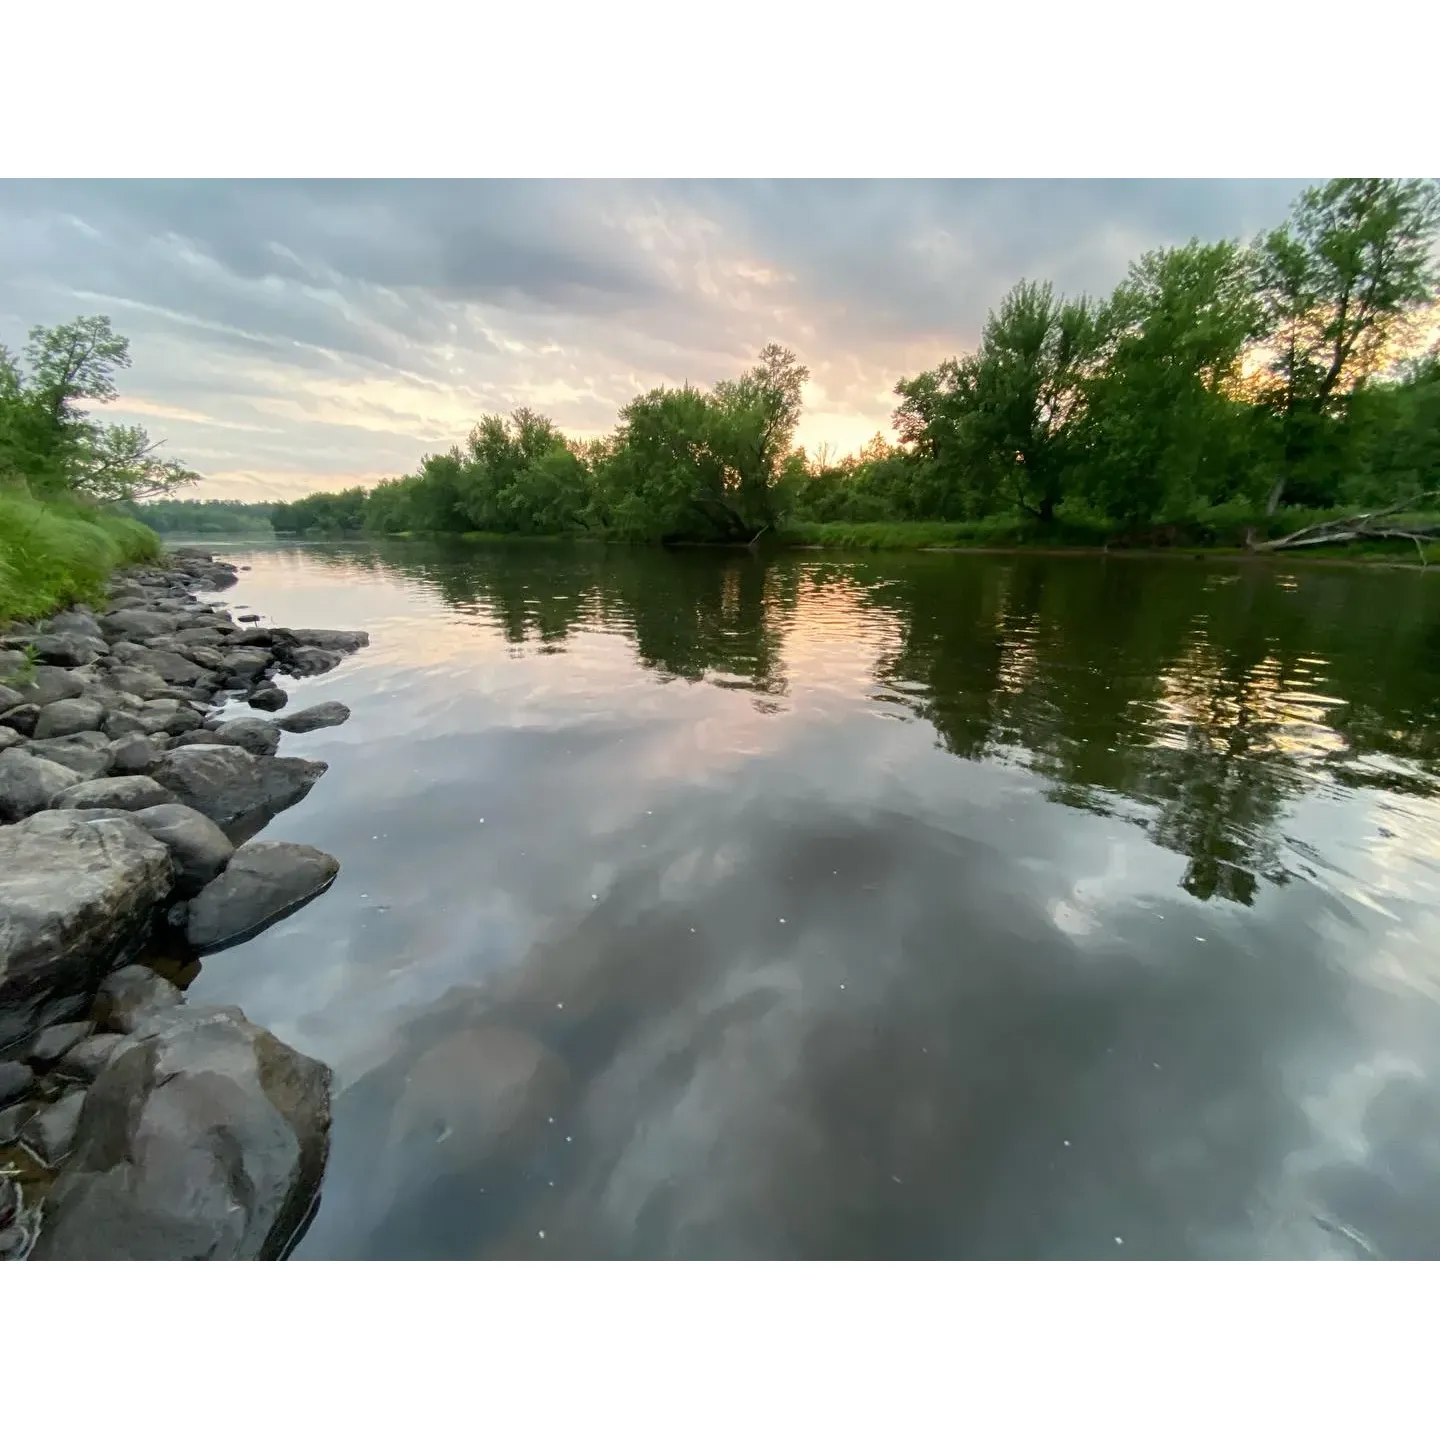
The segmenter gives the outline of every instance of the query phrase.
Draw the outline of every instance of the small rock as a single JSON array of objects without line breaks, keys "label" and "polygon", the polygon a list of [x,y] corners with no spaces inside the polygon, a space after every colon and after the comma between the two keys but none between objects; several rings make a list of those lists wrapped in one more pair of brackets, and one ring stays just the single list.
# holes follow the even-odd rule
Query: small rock
[{"label": "small rock", "polygon": [[305,733],[319,729],[344,723],[350,717],[351,709],[340,701],[326,701],[296,712],[276,722],[281,730],[291,733]]},{"label": "small rock", "polygon": [[64,1024],[52,1025],[41,1031],[32,1042],[27,1052],[27,1060],[33,1065],[41,1067],[51,1066],[65,1054],[69,1049],[92,1033],[94,1026],[90,1021],[77,1021]]},{"label": "small rock", "polygon": [[83,782],[67,788],[52,801],[52,808],[61,810],[88,807],[105,807],[133,811],[174,802],[175,796],[149,775],[127,775]]},{"label": "small rock", "polygon": [[120,1033],[130,1033],[147,1015],[183,1003],[183,994],[175,985],[146,966],[131,964],[112,972],[101,984],[97,998],[97,1007],[108,1030]]},{"label": "small rock", "polygon": [[223,723],[212,732],[214,743],[237,745],[254,755],[263,756],[274,756],[278,750],[280,735],[279,727],[274,723],[255,717],[240,717]]},{"label": "small rock", "polygon": [[287,842],[253,842],[238,848],[225,871],[207,886],[191,901],[185,938],[200,951],[214,951],[245,941],[304,905],[329,888],[339,870],[338,860],[315,847]]},{"label": "small rock", "polygon": [[7,726],[0,725],[0,751],[23,744],[26,738],[17,731]]},{"label": "small rock", "polygon": [[340,664],[342,657],[339,653],[314,646],[301,645],[286,651],[279,661],[279,669],[284,673],[300,677],[311,677],[326,673]]},{"label": "small rock", "polygon": [[75,1139],[85,1098],[84,1090],[75,1090],[53,1103],[38,1110],[25,1124],[20,1133],[20,1142],[28,1149],[49,1169],[55,1169],[70,1151]]},{"label": "small rock", "polygon": [[7,1106],[27,1093],[33,1084],[34,1077],[28,1066],[18,1061],[0,1061],[0,1107]]},{"label": "small rock", "polygon": [[4,684],[0,684],[0,715],[24,703],[25,698],[20,692]]},{"label": "small rock", "polygon": [[81,779],[73,770],[16,748],[9,748],[0,753],[0,821],[15,822],[49,807],[56,796],[79,783]]},{"label": "small rock", "polygon": [[0,725],[22,736],[28,736],[32,734],[40,712],[40,706],[27,702],[0,713]]}]

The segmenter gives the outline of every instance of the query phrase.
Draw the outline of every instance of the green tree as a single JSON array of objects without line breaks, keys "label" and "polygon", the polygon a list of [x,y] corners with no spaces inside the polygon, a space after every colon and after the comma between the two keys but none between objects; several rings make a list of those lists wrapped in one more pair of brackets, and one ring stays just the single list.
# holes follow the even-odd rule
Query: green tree
[{"label": "green tree", "polygon": [[1273,417],[1276,431],[1276,473],[1266,504],[1272,514],[1288,493],[1303,485],[1307,501],[1322,503],[1335,500],[1339,465],[1336,445],[1347,398],[1386,363],[1394,346],[1404,343],[1418,314],[1436,299],[1435,237],[1440,229],[1440,188],[1431,180],[1340,179],[1303,192],[1288,222],[1260,239],[1257,248],[1267,362],[1258,400]]}]

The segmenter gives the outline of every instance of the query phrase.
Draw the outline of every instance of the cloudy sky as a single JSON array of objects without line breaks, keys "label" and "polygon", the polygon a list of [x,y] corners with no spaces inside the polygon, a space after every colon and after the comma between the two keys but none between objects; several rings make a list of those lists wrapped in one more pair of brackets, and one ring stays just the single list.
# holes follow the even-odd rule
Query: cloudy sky
[{"label": "cloudy sky", "polygon": [[132,341],[133,363],[110,417],[142,423],[206,478],[197,495],[277,499],[408,472],[423,453],[456,443],[481,414],[531,404],[579,436],[605,432],[630,396],[661,383],[709,382],[738,373],[768,340],[789,344],[812,369],[800,441],[850,452],[889,422],[895,380],[973,345],[988,308],[1020,277],[1047,278],[1066,290],[1108,290],[1141,250],[1190,238],[1246,237],[1282,219],[1300,181],[1080,182],[34,182],[0,182],[0,340],[18,351],[29,327],[102,312]]}]

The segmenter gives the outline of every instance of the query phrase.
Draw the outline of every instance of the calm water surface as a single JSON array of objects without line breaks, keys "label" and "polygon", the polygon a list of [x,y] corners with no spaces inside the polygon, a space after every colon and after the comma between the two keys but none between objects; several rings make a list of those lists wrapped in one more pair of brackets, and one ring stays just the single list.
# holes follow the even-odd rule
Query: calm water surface
[{"label": "calm water surface", "polygon": [[373,643],[327,677],[294,683],[292,707],[336,697],[355,709],[346,726],[283,741],[332,767],[310,797],[265,832],[325,847],[343,863],[329,894],[249,943],[205,961],[191,998],[233,1004],[337,1072],[332,1156],[320,1208],[298,1258],[991,1257],[1440,1257],[1440,575],[1166,560],[919,555],[867,558],[656,553],[549,545],[443,549],[417,545],[229,548],[250,569],[226,598],[283,624],[366,627]]}]

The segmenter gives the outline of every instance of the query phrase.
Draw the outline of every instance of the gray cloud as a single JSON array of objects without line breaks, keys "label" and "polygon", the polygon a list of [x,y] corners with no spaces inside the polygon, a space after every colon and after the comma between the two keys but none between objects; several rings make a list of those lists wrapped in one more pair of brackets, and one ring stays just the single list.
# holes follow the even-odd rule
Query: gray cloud
[{"label": "gray cloud", "polygon": [[411,468],[425,450],[452,444],[482,412],[534,403],[574,432],[600,433],[631,394],[655,384],[713,380],[735,372],[770,338],[789,342],[813,368],[804,441],[851,448],[888,421],[894,380],[973,344],[988,308],[1020,277],[1049,278],[1068,291],[1109,289],[1143,249],[1200,237],[1247,236],[1280,220],[1301,182],[899,182],[10,182],[0,183],[0,335],[15,349],[29,326],[102,311],[131,339],[135,361],[114,414],[143,421],[209,477],[202,493],[267,496],[378,478]]}]

